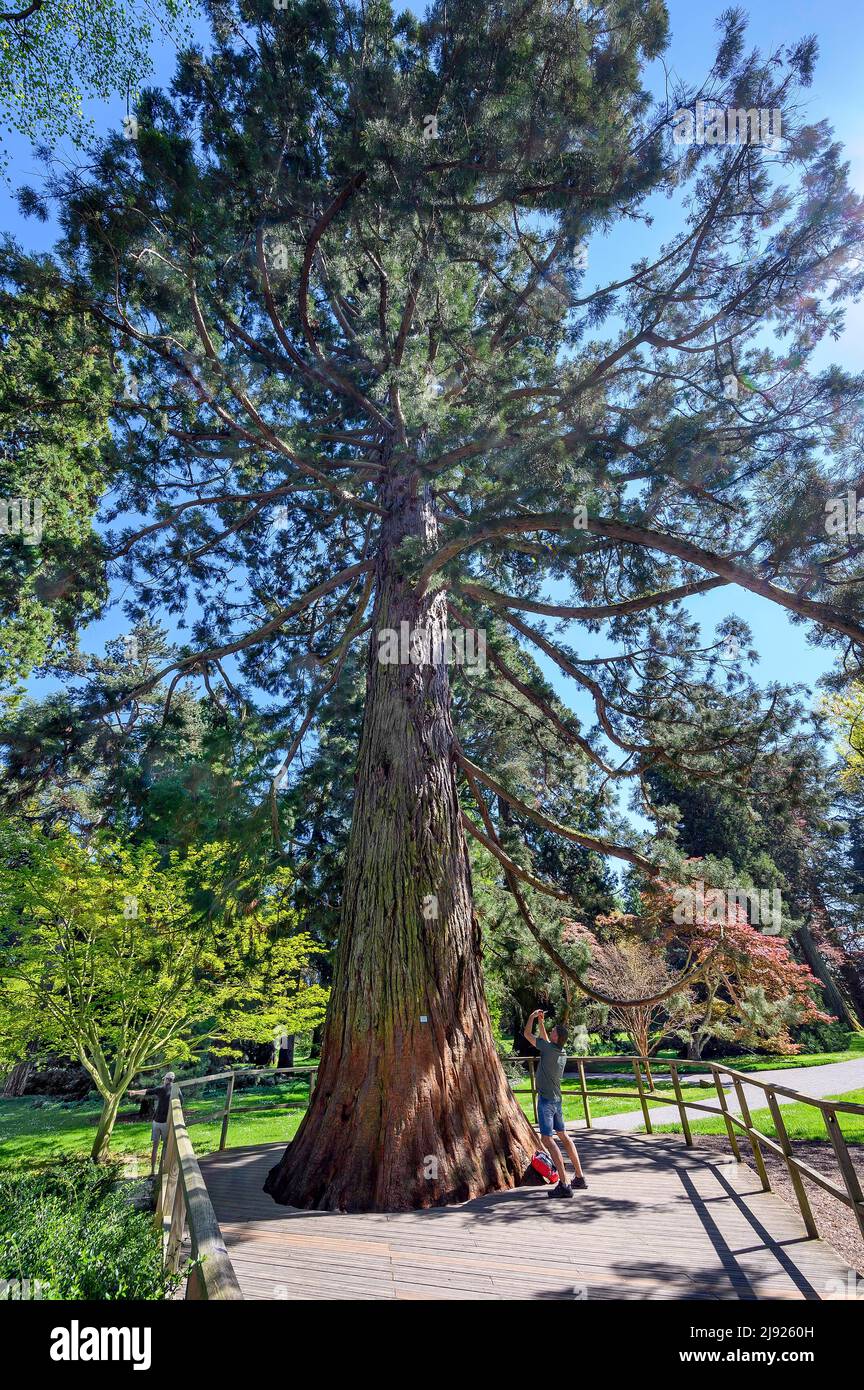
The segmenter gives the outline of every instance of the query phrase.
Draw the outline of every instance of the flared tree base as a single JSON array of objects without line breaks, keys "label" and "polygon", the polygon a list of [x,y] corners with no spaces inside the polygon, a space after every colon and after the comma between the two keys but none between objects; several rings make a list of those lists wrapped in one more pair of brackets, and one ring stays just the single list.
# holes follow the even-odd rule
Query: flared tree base
[{"label": "flared tree base", "polygon": [[489,1033],[478,1031],[439,1051],[428,1029],[413,1040],[415,1046],[383,1052],[356,1043],[351,1052],[323,1065],[312,1104],[293,1143],[269,1174],[264,1189],[281,1205],[339,1211],[399,1211],[453,1204],[519,1185],[529,1171],[536,1143],[532,1128],[511,1093]]}]

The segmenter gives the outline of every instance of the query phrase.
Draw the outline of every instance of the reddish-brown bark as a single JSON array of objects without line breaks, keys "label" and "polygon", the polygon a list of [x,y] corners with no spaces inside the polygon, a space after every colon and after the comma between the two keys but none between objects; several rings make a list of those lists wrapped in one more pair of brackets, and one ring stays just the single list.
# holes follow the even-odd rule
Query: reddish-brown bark
[{"label": "reddish-brown bark", "polygon": [[280,1203],[339,1210],[398,1210],[456,1202],[517,1184],[528,1167],[534,1146],[533,1132],[511,1092],[496,1053],[482,984],[480,932],[472,908],[470,872],[458,801],[448,674],[446,664],[380,664],[378,634],[408,621],[411,631],[444,637],[447,597],[442,589],[418,599],[414,581],[401,569],[398,547],[407,535],[434,547],[436,526],[430,497],[415,494],[405,477],[394,482],[382,531],[353,822],[345,876],[338,955],[316,1091],[296,1137],[267,1179],[266,1190]]}]

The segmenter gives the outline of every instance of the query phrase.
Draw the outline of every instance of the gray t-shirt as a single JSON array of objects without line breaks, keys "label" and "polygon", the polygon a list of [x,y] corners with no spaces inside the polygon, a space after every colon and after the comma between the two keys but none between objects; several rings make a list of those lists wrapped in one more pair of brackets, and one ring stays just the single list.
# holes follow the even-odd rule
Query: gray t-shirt
[{"label": "gray t-shirt", "polygon": [[534,1045],[540,1053],[540,1061],[537,1071],[537,1088],[539,1095],[548,1100],[561,1101],[561,1079],[564,1073],[567,1055],[561,1047],[538,1036],[534,1040]]}]

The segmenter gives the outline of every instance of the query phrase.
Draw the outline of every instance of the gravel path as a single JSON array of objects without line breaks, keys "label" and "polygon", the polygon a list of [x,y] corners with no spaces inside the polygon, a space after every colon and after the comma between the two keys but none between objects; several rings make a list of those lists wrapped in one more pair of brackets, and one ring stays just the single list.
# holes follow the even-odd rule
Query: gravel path
[{"label": "gravel path", "polygon": [[[848,1262],[849,1270],[864,1278],[864,1241],[852,1210],[805,1178],[805,1187],[820,1237],[830,1244]],[[809,1141],[793,1141],[794,1155],[842,1187],[843,1183],[830,1142]],[[784,1161],[763,1148],[763,1157],[772,1189],[797,1213],[799,1209]],[[694,1135],[696,1148],[729,1153],[728,1142],[724,1136]],[[850,1146],[850,1154],[864,1186],[864,1157],[859,1146]],[[864,1300],[864,1287],[859,1287],[856,1276],[850,1274],[846,1296]],[[759,1180],[753,1168],[754,1179]]]}]

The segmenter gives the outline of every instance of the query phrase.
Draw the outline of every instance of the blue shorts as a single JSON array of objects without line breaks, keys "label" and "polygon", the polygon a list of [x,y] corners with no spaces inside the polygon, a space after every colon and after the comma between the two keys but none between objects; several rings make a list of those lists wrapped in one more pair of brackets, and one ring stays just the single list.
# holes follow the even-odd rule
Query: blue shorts
[{"label": "blue shorts", "polygon": [[550,1137],[565,1130],[561,1100],[552,1100],[538,1095],[538,1115],[539,1129],[541,1137]]}]

